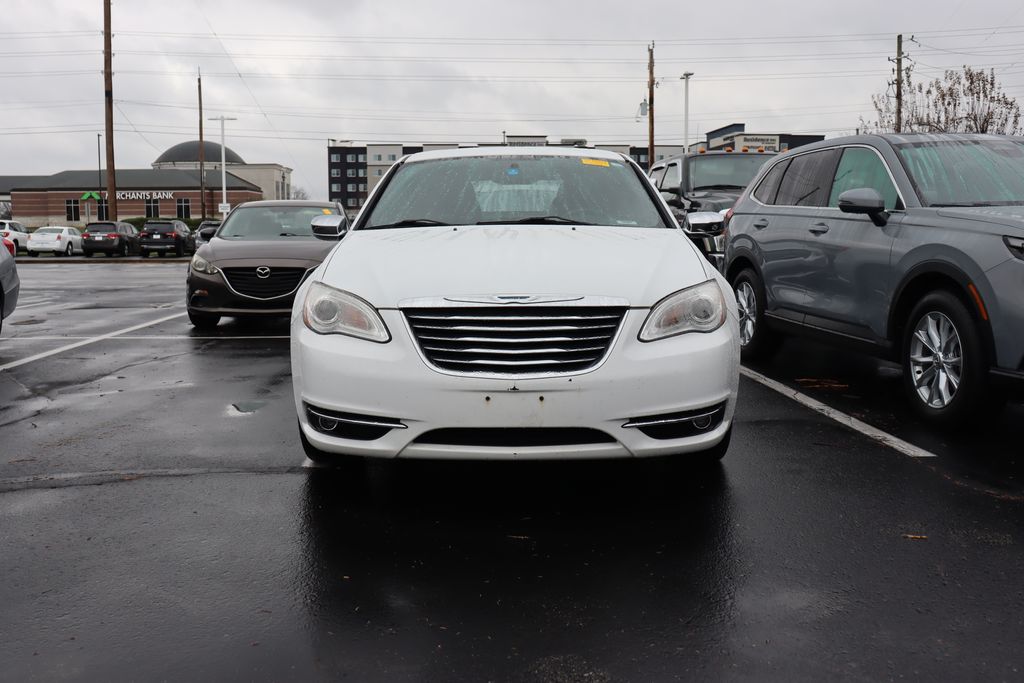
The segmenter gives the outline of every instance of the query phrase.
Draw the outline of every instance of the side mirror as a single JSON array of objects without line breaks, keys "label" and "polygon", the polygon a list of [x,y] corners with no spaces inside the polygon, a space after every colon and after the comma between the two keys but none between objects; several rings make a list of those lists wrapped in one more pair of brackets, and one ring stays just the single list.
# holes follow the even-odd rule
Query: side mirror
[{"label": "side mirror", "polygon": [[699,233],[703,235],[716,235],[722,232],[724,224],[724,216],[718,212],[698,212],[688,213],[683,228],[689,234]]},{"label": "side mirror", "polygon": [[841,193],[838,200],[838,208],[845,213],[868,215],[875,225],[880,227],[886,225],[889,215],[885,208],[884,200],[876,190],[871,188],[856,188]]},{"label": "side mirror", "polygon": [[348,230],[348,224],[346,216],[335,214],[324,214],[326,215],[315,216],[311,222],[311,229],[316,238],[326,240],[340,240]]},{"label": "side mirror", "polygon": [[213,238],[216,233],[218,228],[214,227],[208,227],[200,230],[198,234],[205,241],[209,241]]}]

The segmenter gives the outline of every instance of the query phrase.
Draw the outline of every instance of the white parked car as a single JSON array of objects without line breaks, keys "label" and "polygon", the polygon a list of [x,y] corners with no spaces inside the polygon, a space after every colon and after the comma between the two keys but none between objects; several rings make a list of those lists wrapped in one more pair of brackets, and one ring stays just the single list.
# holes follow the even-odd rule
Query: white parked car
[{"label": "white parked car", "polygon": [[0,220],[0,239],[5,238],[12,242],[16,245],[16,251],[23,251],[27,250],[28,240],[29,234],[26,228],[19,222],[11,220]]},{"label": "white parked car", "polygon": [[28,252],[30,256],[37,256],[42,252],[51,252],[56,256],[61,255],[70,256],[76,253],[82,253],[82,237],[80,232],[76,227],[46,226],[37,229],[29,235],[28,244]]},{"label": "white parked car", "polygon": [[[596,150],[548,147],[460,149],[414,154],[395,165],[377,188],[351,230],[296,294],[291,323],[291,357],[296,407],[304,451],[313,461],[358,462],[349,456],[481,459],[621,458],[687,454],[696,459],[720,459],[728,448],[738,383],[739,344],[736,305],[726,282],[695,248],[638,166],[622,155]],[[344,227],[338,215],[313,218],[314,234],[335,238]]]}]

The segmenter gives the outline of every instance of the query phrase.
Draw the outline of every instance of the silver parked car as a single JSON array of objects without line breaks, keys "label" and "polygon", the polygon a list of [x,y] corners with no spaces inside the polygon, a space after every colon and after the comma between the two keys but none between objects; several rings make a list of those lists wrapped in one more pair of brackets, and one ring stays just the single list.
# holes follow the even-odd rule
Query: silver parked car
[{"label": "silver parked car", "polygon": [[2,331],[3,318],[4,320],[14,311],[18,301],[20,282],[14,257],[10,254],[6,248],[0,248],[0,331]]},{"label": "silver parked car", "polygon": [[1024,386],[1024,172],[1024,140],[1005,136],[965,134],[856,135],[812,144],[779,156],[766,165],[734,206],[727,224],[726,274],[740,303],[742,356],[747,359],[768,354],[781,333],[811,335],[901,362],[908,399],[922,416],[942,425],[962,422],[989,408],[1000,384]]}]

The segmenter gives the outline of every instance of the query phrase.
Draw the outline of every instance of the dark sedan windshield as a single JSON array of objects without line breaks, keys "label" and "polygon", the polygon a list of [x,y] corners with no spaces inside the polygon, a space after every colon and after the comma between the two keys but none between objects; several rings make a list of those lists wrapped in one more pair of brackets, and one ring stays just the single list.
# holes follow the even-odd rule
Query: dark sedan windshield
[{"label": "dark sedan windshield", "polygon": [[1010,139],[984,139],[980,140],[932,140],[894,145],[917,190],[922,203],[927,206],[991,206],[1024,204],[1024,144]]},{"label": "dark sedan windshield", "polygon": [[469,156],[408,162],[399,169],[378,200],[365,224],[364,228],[407,227],[512,223],[554,225],[591,225],[645,227],[666,227],[650,195],[645,191],[637,174],[625,161],[575,156],[496,154],[492,156]]},{"label": "dark sedan windshield", "polygon": [[720,189],[734,189],[741,190],[746,187],[755,176],[768,157],[764,155],[736,154],[723,154],[695,157],[689,159],[689,191]]},{"label": "dark sedan windshield", "polygon": [[317,216],[337,213],[332,208],[312,206],[242,206],[230,214],[217,234],[219,238],[260,240],[312,237],[311,220]]}]

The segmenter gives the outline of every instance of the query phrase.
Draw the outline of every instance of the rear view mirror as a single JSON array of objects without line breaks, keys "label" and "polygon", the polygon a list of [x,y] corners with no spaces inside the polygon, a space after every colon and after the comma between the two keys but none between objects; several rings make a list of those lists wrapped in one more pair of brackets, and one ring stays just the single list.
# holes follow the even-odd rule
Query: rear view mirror
[{"label": "rear view mirror", "polygon": [[311,222],[311,228],[313,233],[318,239],[329,240],[337,240],[344,236],[348,229],[348,224],[346,216],[335,214],[315,216]]},{"label": "rear view mirror", "polygon": [[213,238],[217,231],[217,227],[208,227],[204,228],[198,232],[199,236],[205,241],[209,241]]},{"label": "rear view mirror", "polygon": [[884,199],[874,188],[856,188],[841,193],[838,199],[838,208],[845,213],[868,215],[874,224],[880,227],[887,223],[888,213],[885,209]]}]

